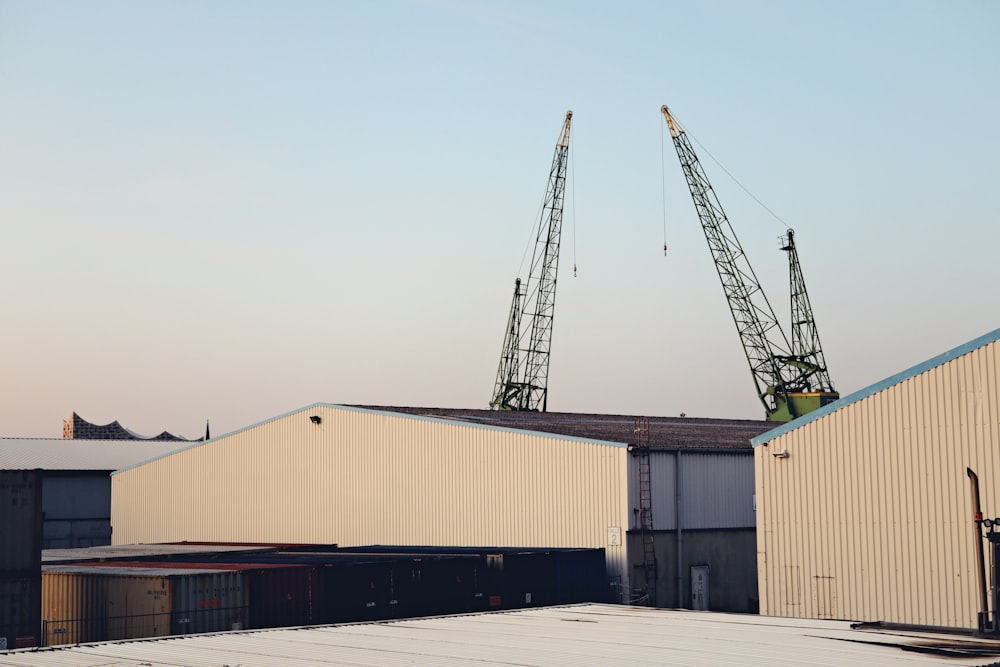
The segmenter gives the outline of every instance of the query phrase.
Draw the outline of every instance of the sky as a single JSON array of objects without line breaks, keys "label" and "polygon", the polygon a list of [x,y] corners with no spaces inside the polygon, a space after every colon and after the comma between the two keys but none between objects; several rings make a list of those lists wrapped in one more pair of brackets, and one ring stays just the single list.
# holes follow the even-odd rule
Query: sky
[{"label": "sky", "polygon": [[0,437],[59,437],[70,414],[152,435],[164,430],[189,438],[229,432],[313,403],[486,408],[491,397],[515,278],[533,231],[566,110],[574,111],[549,380],[549,411],[758,419],[764,414],[660,109],[666,103],[684,126],[780,321],[788,321],[788,268],[778,242],[787,225],[793,229],[833,384],[844,396],[999,327],[998,133],[1000,4],[987,0],[608,2],[433,0],[59,2],[0,0]]}]

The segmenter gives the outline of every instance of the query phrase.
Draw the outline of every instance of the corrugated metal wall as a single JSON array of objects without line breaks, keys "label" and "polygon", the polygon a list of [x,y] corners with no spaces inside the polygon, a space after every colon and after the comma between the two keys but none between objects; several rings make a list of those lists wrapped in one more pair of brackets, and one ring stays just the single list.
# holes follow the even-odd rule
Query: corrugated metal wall
[{"label": "corrugated metal wall", "polygon": [[[756,525],[753,508],[754,482],[754,461],[750,449],[744,453],[682,450],[653,450],[650,454],[651,499],[654,530],[675,530],[677,493],[675,474],[678,456],[680,460],[681,514],[683,530],[696,529],[752,528]],[[629,460],[630,530],[640,530],[639,513],[638,456],[632,455]]]},{"label": "corrugated metal wall", "polygon": [[[1000,359],[995,341],[806,424],[755,449],[761,612],[769,615],[893,622],[975,628],[978,608],[974,527],[966,468],[971,467],[980,476],[985,516],[1000,516]],[[773,453],[787,450],[788,458],[773,457]]]},{"label": "corrugated metal wall", "polygon": [[36,646],[40,632],[42,517],[42,476],[38,470],[1,470],[0,475],[0,650]]},{"label": "corrugated metal wall", "polygon": [[19,470],[0,470],[0,577],[34,576],[39,574],[41,565],[42,515],[42,480],[39,471]]},{"label": "corrugated metal wall", "polygon": [[[609,574],[626,579],[624,533],[628,524],[627,451],[622,447],[380,412],[321,405],[308,408],[113,475],[112,510],[114,544],[190,541],[280,542],[468,546],[607,547]],[[310,415],[321,417],[321,423],[312,423]]]},{"label": "corrugated metal wall", "polygon": [[110,513],[111,484],[108,474],[96,474],[84,471],[75,471],[67,473],[46,473],[43,491],[43,549],[74,548],[111,544]]}]

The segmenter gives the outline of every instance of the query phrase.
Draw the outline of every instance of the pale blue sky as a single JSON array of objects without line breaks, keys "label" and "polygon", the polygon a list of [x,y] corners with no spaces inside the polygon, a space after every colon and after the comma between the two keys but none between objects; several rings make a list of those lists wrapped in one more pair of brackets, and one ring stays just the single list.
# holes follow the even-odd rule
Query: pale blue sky
[{"label": "pale blue sky", "polygon": [[[207,417],[217,435],[314,402],[484,408],[491,396],[514,277],[533,226],[564,113],[574,110],[569,192],[553,339],[548,407],[562,411],[753,418],[764,416],[673,149],[668,142],[662,170],[660,105],[668,103],[692,136],[795,231],[833,383],[845,395],[999,326],[997,131],[1000,5],[990,1],[942,2],[482,2],[457,0],[333,2],[57,2],[0,0],[0,312],[3,316],[0,436],[57,436],[72,410],[97,423],[118,419],[133,430],[199,436]],[[776,241],[784,227],[745,195],[703,151],[703,163],[779,316],[787,318],[787,265]],[[664,189],[669,256],[663,257]]]}]

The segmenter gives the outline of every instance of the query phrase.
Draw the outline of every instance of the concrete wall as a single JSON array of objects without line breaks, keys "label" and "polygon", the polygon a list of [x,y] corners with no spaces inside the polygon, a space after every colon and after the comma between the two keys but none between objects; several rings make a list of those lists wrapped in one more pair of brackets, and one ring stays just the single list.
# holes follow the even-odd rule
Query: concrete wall
[{"label": "concrete wall", "polygon": [[[657,565],[656,601],[658,607],[694,609],[698,606],[692,602],[691,567],[705,565],[709,566],[709,610],[729,612],[754,613],[758,611],[758,594],[756,552],[756,535],[753,529],[683,531],[681,535],[682,552],[678,571],[677,535],[675,531],[658,531],[653,534]],[[641,535],[637,530],[628,535],[630,566],[635,589],[644,589],[645,581]]]}]

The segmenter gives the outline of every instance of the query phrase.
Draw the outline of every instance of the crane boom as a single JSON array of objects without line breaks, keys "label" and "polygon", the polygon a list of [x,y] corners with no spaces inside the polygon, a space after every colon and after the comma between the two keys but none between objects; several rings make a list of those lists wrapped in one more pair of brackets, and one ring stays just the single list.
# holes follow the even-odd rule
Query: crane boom
[{"label": "crane boom", "polygon": [[[684,130],[665,106],[660,109],[665,119],[718,273],[749,364],[756,389],[769,421],[787,421],[839,398],[830,383],[817,336],[814,345],[790,345],[726,215],[710,183]],[[794,285],[796,271],[801,289],[800,305],[804,303],[812,319],[793,243],[790,252]]]},{"label": "crane boom", "polygon": [[[519,279],[515,285],[515,292],[499,369],[490,408],[501,410],[547,410],[548,376],[566,180],[572,111],[567,111],[553,158],[526,287],[522,294]],[[523,313],[528,314],[526,328],[522,329]],[[527,347],[520,345],[527,336]]]},{"label": "crane boom", "polygon": [[495,394],[491,405],[494,409],[509,410],[515,410],[521,404],[522,385],[517,379],[519,367],[519,335],[522,312],[522,299],[524,295],[521,286],[521,281],[518,277],[515,281],[514,294],[512,304],[508,319],[503,350],[495,384]]}]

